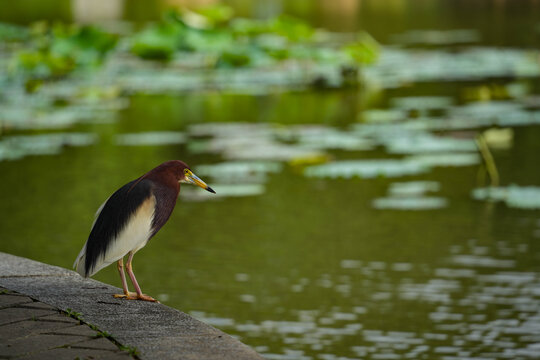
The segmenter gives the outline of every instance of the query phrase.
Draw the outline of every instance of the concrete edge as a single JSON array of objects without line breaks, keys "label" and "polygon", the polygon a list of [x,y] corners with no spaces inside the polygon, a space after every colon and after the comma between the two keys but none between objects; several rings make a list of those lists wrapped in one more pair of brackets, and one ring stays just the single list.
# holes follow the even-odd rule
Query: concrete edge
[{"label": "concrete edge", "polygon": [[232,359],[244,360],[263,359],[254,350],[229,335],[202,322],[180,311],[161,304],[138,301],[127,301],[113,298],[110,294],[121,293],[121,289],[90,279],[83,278],[76,272],[24,258],[0,252],[0,285],[6,288],[26,295],[63,311],[70,310],[81,314],[84,321],[110,334],[122,345],[136,348],[141,359]]}]

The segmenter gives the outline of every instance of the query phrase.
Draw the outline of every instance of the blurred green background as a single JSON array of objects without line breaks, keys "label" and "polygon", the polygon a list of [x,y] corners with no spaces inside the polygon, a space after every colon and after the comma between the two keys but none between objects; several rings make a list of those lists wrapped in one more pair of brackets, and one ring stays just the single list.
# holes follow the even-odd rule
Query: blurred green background
[{"label": "blurred green background", "polygon": [[[0,4],[0,235],[2,251],[69,268],[86,240],[95,210],[114,190],[166,160],[182,159],[218,193],[217,197],[183,184],[179,202],[167,225],[134,258],[134,270],[145,293],[230,333],[270,359],[509,359],[539,359],[540,325],[540,130],[539,2],[535,1],[440,0],[150,1],[27,0]],[[98,272],[95,279],[120,286],[115,267]],[[496,166],[498,177],[486,170],[486,161]],[[487,144],[487,152],[478,151],[477,141]]]}]

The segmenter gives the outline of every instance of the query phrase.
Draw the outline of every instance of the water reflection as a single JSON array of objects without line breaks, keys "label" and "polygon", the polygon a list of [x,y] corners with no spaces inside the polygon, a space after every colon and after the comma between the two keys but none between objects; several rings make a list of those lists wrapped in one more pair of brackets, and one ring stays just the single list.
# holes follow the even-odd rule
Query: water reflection
[{"label": "water reflection", "polygon": [[[291,291],[298,293],[318,293],[323,297],[334,295],[337,299],[350,298],[348,305],[336,305],[320,309],[289,309],[287,313],[288,321],[265,320],[260,322],[239,323],[231,319],[224,319],[201,312],[192,312],[196,316],[222,328],[242,334],[244,340],[261,337],[272,338],[272,334],[279,334],[284,342],[283,353],[268,353],[268,346],[258,347],[270,359],[311,359],[315,352],[318,359],[354,359],[359,358],[378,359],[427,358],[458,359],[538,358],[538,341],[540,334],[540,322],[536,315],[540,306],[540,275],[535,272],[519,272],[505,270],[515,267],[515,262],[508,258],[509,243],[501,240],[495,248],[479,245],[476,240],[470,240],[465,245],[444,250],[453,254],[444,259],[445,267],[434,267],[428,264],[394,263],[346,259],[341,261],[341,269],[332,274],[322,273],[315,277],[301,278],[299,282],[291,285]],[[340,356],[326,353],[325,349],[338,347],[342,349]],[[398,303],[399,308],[407,309],[407,314],[390,315]],[[525,245],[516,250],[520,253],[528,251]],[[424,331],[414,331],[421,323]],[[355,306],[359,301],[364,305]]]}]

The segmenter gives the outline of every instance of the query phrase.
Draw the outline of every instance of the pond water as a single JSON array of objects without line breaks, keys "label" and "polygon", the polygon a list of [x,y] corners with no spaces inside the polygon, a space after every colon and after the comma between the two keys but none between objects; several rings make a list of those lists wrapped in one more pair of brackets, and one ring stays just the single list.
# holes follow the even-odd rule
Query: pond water
[{"label": "pond water", "polygon": [[[270,359],[540,359],[540,217],[538,187],[540,183],[540,76],[539,53],[525,49],[538,26],[530,17],[537,3],[519,9],[508,2],[476,2],[469,12],[470,1],[454,2],[448,17],[449,1],[417,2],[392,1],[382,10],[368,0],[358,11],[361,20],[376,12],[382,19],[361,24],[387,44],[377,65],[365,69],[366,89],[331,89],[315,91],[218,92],[138,94],[108,112],[106,118],[97,115],[54,131],[14,130],[0,138],[0,240],[0,250],[69,268],[89,233],[95,210],[115,189],[167,159],[182,159],[217,192],[217,196],[183,185],[178,205],[166,226],[134,258],[134,269],[145,293],[234,335]],[[481,169],[483,160],[476,148],[475,134],[484,132],[500,175],[498,192],[485,194],[489,179]],[[98,272],[95,279],[120,286],[115,267]],[[420,26],[430,29],[419,33],[406,15],[421,9]],[[501,24],[517,32],[496,38],[494,28]],[[487,24],[479,9],[486,10],[500,22]],[[313,11],[313,22],[332,27],[317,11]],[[385,32],[379,28],[387,22],[393,25]]]}]

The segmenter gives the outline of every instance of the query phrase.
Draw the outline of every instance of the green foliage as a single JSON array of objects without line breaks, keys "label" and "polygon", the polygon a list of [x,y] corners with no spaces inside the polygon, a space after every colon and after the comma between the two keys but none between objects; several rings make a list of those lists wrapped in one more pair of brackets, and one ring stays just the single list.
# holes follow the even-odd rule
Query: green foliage
[{"label": "green foliage", "polygon": [[91,26],[76,27],[61,25],[57,25],[53,27],[54,41],[51,42],[51,52],[67,56],[71,55],[80,65],[93,65],[99,62],[103,56],[115,46],[117,41],[116,36],[107,33],[95,27]]},{"label": "green foliage", "polygon": [[[315,29],[302,20],[285,15],[263,20],[234,18],[232,9],[226,6],[220,5],[191,11],[167,11],[160,20],[126,37],[129,51],[142,59],[164,61],[171,61],[176,55],[181,63],[183,54],[189,60],[193,58],[202,59],[199,66],[222,68],[261,67],[279,67],[284,61],[294,61],[298,63],[330,65],[336,67],[354,68],[359,64],[370,63],[376,60],[379,48],[377,43],[368,34],[361,34],[356,42],[340,48],[340,44],[332,43],[331,36],[314,37]],[[78,75],[83,78],[86,73],[100,66],[107,54],[116,46],[118,37],[93,26],[68,25],[59,23],[38,22],[27,28],[0,23],[0,41],[10,50],[9,79],[24,85],[28,93],[36,91],[46,82],[68,78]],[[185,53],[197,53],[196,57],[188,58]],[[350,72],[353,84],[356,80],[355,72]]]},{"label": "green foliage", "polygon": [[226,23],[233,18],[234,12],[232,8],[224,5],[217,4],[210,6],[206,7],[196,10],[196,13],[204,17],[207,22],[211,25],[214,26],[222,24],[226,24]]},{"label": "green foliage", "polygon": [[281,36],[293,42],[310,40],[315,30],[308,24],[294,17],[286,15],[281,15],[275,18],[267,20],[259,20],[240,18],[232,20],[229,25],[232,31],[235,35],[253,37],[265,34],[272,34]]},{"label": "green foliage", "polygon": [[12,67],[17,74],[21,74],[26,80],[27,90],[33,90],[33,85],[38,84],[42,81],[64,77],[78,69],[89,69],[98,66],[107,52],[114,48],[117,40],[116,36],[107,33],[92,26],[84,26],[80,27],[72,25],[57,24],[50,26],[45,23],[36,23],[31,28],[29,32],[30,43],[29,47],[16,53]]},{"label": "green foliage", "polygon": [[170,60],[176,52],[181,51],[204,53],[216,58],[214,64],[218,67],[244,67],[275,63],[289,59],[332,63],[340,66],[345,60],[356,63],[370,63],[376,59],[378,52],[378,44],[368,34],[361,34],[358,41],[340,50],[333,47],[321,45],[313,41],[314,29],[303,21],[284,14],[268,20],[260,20],[233,18],[232,10],[225,6],[215,6],[208,8],[200,9],[196,12],[186,11],[180,13],[168,12],[159,23],[151,25],[133,37],[131,52],[144,59]]},{"label": "green foliage", "polygon": [[134,37],[131,49],[132,52],[138,56],[144,59],[163,60],[167,60],[171,59],[174,53],[180,46],[180,34],[184,31],[181,25],[177,23],[167,22],[163,22],[161,23],[152,25],[148,27]]},{"label": "green foliage", "polygon": [[76,312],[70,308],[67,308],[66,311],[66,315],[80,321],[83,321],[82,317],[82,313]]},{"label": "green foliage", "polygon": [[296,41],[309,40],[314,33],[314,29],[306,23],[300,20],[290,16],[286,15],[281,15],[276,18],[269,21],[268,28],[267,32],[273,33],[284,37],[292,41]]},{"label": "green foliage", "polygon": [[237,36],[246,36],[251,37],[259,35],[267,32],[268,28],[267,23],[262,21],[258,20],[243,18],[236,18],[230,22],[229,26],[233,34]]},{"label": "green foliage", "polygon": [[343,47],[343,51],[350,56],[351,59],[356,62],[362,64],[369,64],[373,63],[377,60],[380,49],[378,42],[372,37],[368,34],[364,32],[359,34],[359,39],[355,42],[351,44],[347,45]]},{"label": "green foliage", "polygon": [[27,39],[29,35],[28,29],[24,27],[11,24],[4,23],[0,23],[0,41],[21,41]]},{"label": "green foliage", "polygon": [[101,338],[114,339],[112,335],[109,333],[105,331],[100,331],[96,329],[92,328],[97,331],[97,334],[93,337],[97,338]]},{"label": "green foliage", "polygon": [[209,53],[219,53],[231,48],[235,45],[234,39],[230,33],[213,30],[202,30],[188,29],[183,40],[184,50]]},{"label": "green foliage", "polygon": [[131,355],[131,356],[136,357],[140,355],[140,353],[137,348],[130,346],[126,346],[118,344],[117,344],[121,350],[126,351]]},{"label": "green foliage", "polygon": [[217,65],[219,67],[241,67],[249,65],[252,63],[252,53],[249,48],[232,48],[232,49],[224,51],[219,58]]}]

